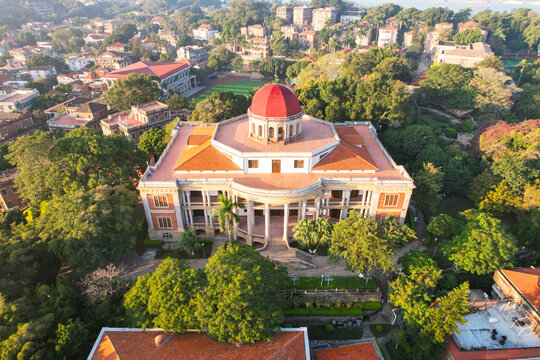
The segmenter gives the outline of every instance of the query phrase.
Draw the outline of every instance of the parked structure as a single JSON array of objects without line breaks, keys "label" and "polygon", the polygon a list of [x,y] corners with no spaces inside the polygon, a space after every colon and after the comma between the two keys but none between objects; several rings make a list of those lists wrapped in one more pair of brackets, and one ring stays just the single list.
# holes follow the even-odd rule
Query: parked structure
[{"label": "parked structure", "polygon": [[246,205],[245,209],[237,210],[241,220],[234,230],[234,235],[245,239],[249,243],[288,240],[293,225],[300,219],[326,217],[335,222],[346,217],[349,210],[356,210],[367,216],[378,219],[393,214],[403,223],[414,184],[405,168],[395,164],[378,139],[375,128],[368,122],[334,124],[304,114],[293,91],[282,84],[269,84],[257,90],[248,114],[214,124],[179,123],[173,132],[173,138],[156,165],[147,169],[140,182],[139,187],[147,219],[150,238],[176,242],[186,229],[201,230],[212,236],[220,227],[211,212],[219,205],[217,198],[220,193]]}]

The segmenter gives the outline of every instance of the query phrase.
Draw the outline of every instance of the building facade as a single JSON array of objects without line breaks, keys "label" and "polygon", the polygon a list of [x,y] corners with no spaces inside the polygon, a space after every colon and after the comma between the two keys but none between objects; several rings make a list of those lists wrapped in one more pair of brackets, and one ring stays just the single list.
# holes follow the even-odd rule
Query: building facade
[{"label": "building facade", "polygon": [[185,59],[197,61],[202,61],[206,59],[207,57],[207,51],[205,47],[193,45],[194,46],[189,46],[179,47],[177,50],[177,59],[180,60]]},{"label": "building facade", "polygon": [[5,112],[21,111],[30,109],[35,99],[39,94],[38,90],[34,89],[18,89],[1,98],[0,99],[0,111]]},{"label": "building facade", "polygon": [[13,141],[18,137],[23,135],[28,134],[36,130],[39,125],[34,122],[29,111],[25,111],[21,113],[11,113],[0,112],[0,145],[8,141]]},{"label": "building facade", "polygon": [[26,203],[20,199],[19,195],[16,190],[14,185],[14,181],[17,174],[16,169],[11,169],[0,173],[0,211],[6,211],[15,208],[26,208]]},{"label": "building facade", "polygon": [[116,70],[131,65],[133,62],[131,58],[128,53],[119,52],[113,51],[107,51],[95,57],[95,63],[96,65],[108,70]]},{"label": "building facade", "polygon": [[312,16],[313,8],[305,6],[301,6],[303,7],[294,7],[293,12],[293,23],[296,25],[300,25],[311,24],[312,20]]},{"label": "building facade", "polygon": [[312,13],[312,26],[315,31],[319,31],[323,29],[329,21],[332,24],[336,23],[338,18],[338,13],[337,9],[330,7],[325,8],[314,9]]},{"label": "building facade", "polygon": [[361,21],[365,13],[366,12],[360,11],[344,11],[340,13],[340,22],[346,24],[348,24],[354,21]]},{"label": "building facade", "polygon": [[324,216],[334,222],[346,217],[351,209],[358,211],[364,216],[378,219],[394,214],[403,224],[413,188],[413,181],[404,168],[395,164],[377,137],[375,128],[368,122],[334,124],[304,114],[293,91],[282,84],[269,84],[257,90],[247,114],[215,124],[179,123],[173,132],[173,137],[157,164],[147,169],[138,186],[142,199],[151,239],[160,239],[175,243],[186,229],[190,229],[212,235],[219,230],[218,221],[211,214],[219,206],[218,195],[222,195],[244,204],[246,208],[236,210],[241,220],[234,228],[234,235],[250,244],[257,242],[266,244],[270,241],[284,241],[287,245],[294,225],[303,218],[317,219]]},{"label": "building facade", "polygon": [[396,26],[392,25],[387,25],[387,26],[380,28],[378,34],[378,41],[377,43],[378,47],[384,47],[391,43],[396,43],[397,41],[398,34],[399,30]]},{"label": "building facade", "polygon": [[277,17],[281,18],[285,20],[289,23],[291,23],[293,19],[293,8],[291,7],[285,6],[281,6],[276,9],[276,13]]},{"label": "building facade", "polygon": [[207,24],[203,24],[198,27],[198,28],[193,30],[193,36],[195,40],[199,40],[208,42],[215,37],[219,37],[219,32],[212,27],[211,25]]},{"label": "building facade", "polygon": [[443,63],[459,65],[468,68],[474,67],[485,58],[494,54],[489,44],[480,42],[466,45],[458,45],[453,42],[444,42],[439,40],[435,51],[434,62],[441,64]]}]

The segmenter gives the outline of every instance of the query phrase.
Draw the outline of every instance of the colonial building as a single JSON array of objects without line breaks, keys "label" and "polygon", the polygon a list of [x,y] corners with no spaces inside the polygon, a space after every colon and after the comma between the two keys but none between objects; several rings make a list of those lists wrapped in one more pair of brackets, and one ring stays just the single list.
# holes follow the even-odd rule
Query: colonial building
[{"label": "colonial building", "polygon": [[180,61],[172,63],[162,62],[145,62],[141,61],[104,75],[100,78],[106,82],[109,88],[119,79],[125,79],[130,73],[154,75],[160,78],[162,87],[177,92],[184,93],[188,92],[197,86],[195,75],[190,75],[190,71],[193,61],[184,59]]},{"label": "colonial building", "polygon": [[269,35],[269,31],[267,27],[263,25],[259,24],[254,24],[256,25],[252,25],[240,28],[242,36],[243,35],[252,36],[262,38],[268,35]]},{"label": "colonial building", "polygon": [[481,42],[465,45],[459,45],[449,41],[444,42],[439,40],[435,51],[434,62],[440,64],[444,63],[460,65],[469,68],[476,66],[480,62],[487,57],[494,55],[489,44]]},{"label": "colonial building", "polygon": [[305,31],[298,34],[298,38],[297,38],[301,46],[314,47],[317,45],[317,32],[312,30],[307,30],[309,31]]},{"label": "colonial building", "polygon": [[15,208],[22,208],[26,207],[26,203],[20,199],[19,195],[16,190],[14,185],[14,181],[17,175],[16,169],[10,169],[0,173],[0,211],[6,211]]},{"label": "colonial building", "polygon": [[88,127],[99,132],[101,131],[101,127],[99,121],[107,116],[108,112],[108,108],[102,99],[92,100],[80,97],[78,98],[72,99],[46,110],[45,113],[48,118],[47,122],[50,130],[53,132],[62,131],[68,132],[82,126]]},{"label": "colonial building", "polygon": [[35,99],[39,94],[38,90],[34,89],[19,89],[1,98],[0,99],[0,111],[7,112],[20,111],[25,110],[29,110],[32,106]]},{"label": "colonial building", "polygon": [[119,52],[115,51],[107,51],[95,57],[95,65],[110,70],[115,70],[120,69],[132,64],[133,62],[131,58],[128,53]]},{"label": "colonial building", "polygon": [[293,18],[293,8],[291,7],[285,6],[281,6],[276,9],[276,13],[277,17],[281,18],[285,20],[289,23],[292,22]]},{"label": "colonial building", "polygon": [[215,37],[219,37],[219,32],[212,27],[211,25],[207,24],[203,24],[198,27],[198,28],[193,30],[193,36],[195,40],[199,40],[208,42]]},{"label": "colonial building", "polygon": [[294,7],[293,12],[293,23],[296,25],[300,25],[311,24],[312,20],[312,16],[313,8],[305,6],[301,6],[303,7]]},{"label": "colonial building", "polygon": [[170,122],[173,118],[167,105],[154,100],[153,102],[140,106],[134,106],[129,110],[113,114],[106,119],[101,120],[101,124],[102,130],[105,135],[118,134],[122,134],[137,142],[142,134],[151,128],[155,127],[160,128],[164,127],[166,123]]},{"label": "colonial building", "polygon": [[202,61],[206,59],[207,57],[207,51],[205,47],[193,45],[192,46],[188,46],[180,47],[177,49],[177,59],[180,60],[185,59],[197,61]]},{"label": "colonial building", "polygon": [[397,41],[398,34],[399,30],[396,26],[392,25],[388,25],[380,28],[378,34],[378,44],[377,42],[378,47],[384,47],[391,43],[396,43]]},{"label": "colonial building", "polygon": [[39,124],[34,123],[29,111],[24,111],[20,113],[16,112],[0,112],[0,144],[10,141],[14,140],[18,137],[23,135],[28,134],[36,130]]},{"label": "colonial building", "polygon": [[219,207],[218,195],[222,194],[245,205],[245,209],[239,209],[240,222],[234,227],[234,235],[250,244],[256,242],[268,245],[271,240],[289,248],[288,240],[292,233],[292,228],[300,219],[325,217],[335,222],[346,217],[351,209],[358,211],[364,216],[378,219],[392,214],[404,222],[414,182],[403,166],[396,165],[377,137],[375,128],[368,122],[332,123],[304,114],[297,97],[291,89],[281,84],[268,84],[257,91],[247,114],[215,124],[179,123],[173,131],[172,139],[156,165],[148,168],[140,181],[139,186],[151,239],[162,239],[171,244],[177,241],[186,229],[206,232],[209,236],[219,230],[218,222],[212,215],[212,210]]},{"label": "colonial building", "polygon": [[361,21],[365,13],[364,11],[344,11],[340,13],[340,22],[346,24],[348,24],[354,21]]},{"label": "colonial building", "polygon": [[314,30],[317,31],[322,30],[329,21],[332,24],[336,23],[338,18],[338,12],[336,8],[330,7],[314,9],[312,13],[312,25]]}]

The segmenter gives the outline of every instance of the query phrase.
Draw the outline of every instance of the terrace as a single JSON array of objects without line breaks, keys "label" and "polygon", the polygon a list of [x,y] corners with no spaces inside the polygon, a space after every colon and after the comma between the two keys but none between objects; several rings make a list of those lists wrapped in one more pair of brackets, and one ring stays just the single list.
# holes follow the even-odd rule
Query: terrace
[{"label": "terrace", "polygon": [[534,333],[531,328],[531,320],[527,317],[525,312],[518,305],[511,301],[500,301],[484,308],[480,308],[470,314],[465,316],[467,322],[459,327],[460,334],[454,332],[453,339],[457,347],[463,351],[474,350],[492,350],[515,349],[536,348],[540,347],[540,339]]}]

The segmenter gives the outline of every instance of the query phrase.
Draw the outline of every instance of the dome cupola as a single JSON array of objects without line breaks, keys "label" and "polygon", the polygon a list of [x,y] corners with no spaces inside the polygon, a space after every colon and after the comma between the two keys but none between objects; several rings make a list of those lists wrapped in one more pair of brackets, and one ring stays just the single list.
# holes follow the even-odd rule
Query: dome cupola
[{"label": "dome cupola", "polygon": [[302,134],[301,124],[303,112],[296,95],[293,90],[286,86],[281,84],[274,83],[263,86],[254,95],[251,106],[248,110],[249,122],[249,137],[254,140],[266,143],[283,141],[288,142],[298,138]]}]

